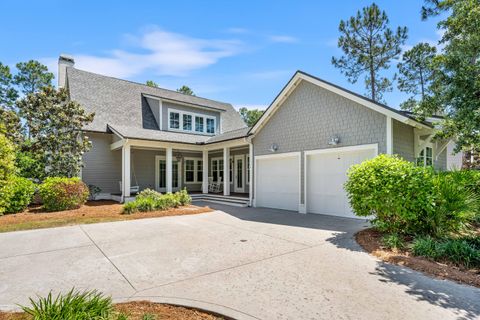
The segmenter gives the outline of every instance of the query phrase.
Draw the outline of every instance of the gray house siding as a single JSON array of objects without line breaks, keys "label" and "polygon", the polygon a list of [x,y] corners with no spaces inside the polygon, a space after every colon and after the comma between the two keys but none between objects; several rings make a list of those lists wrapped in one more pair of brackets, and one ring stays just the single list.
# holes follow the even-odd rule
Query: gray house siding
[{"label": "gray house siding", "polygon": [[393,154],[397,154],[406,160],[411,162],[415,161],[414,148],[414,128],[410,126],[400,122],[396,120],[393,120]]},{"label": "gray house siding", "polygon": [[111,151],[110,148],[113,138],[111,134],[97,133],[87,133],[92,143],[92,147],[90,151],[84,154],[83,159],[84,166],[82,170],[82,180],[87,184],[91,184],[101,188],[101,193],[119,193],[119,186],[118,181],[121,181],[122,175],[121,150]]},{"label": "gray house siding", "polygon": [[386,153],[386,116],[334,93],[314,85],[308,82],[302,81],[253,139],[254,151],[255,156],[270,154],[269,148],[274,143],[278,145],[277,153],[294,152],[302,151],[301,172],[301,203],[304,203],[303,187],[304,183],[304,174],[303,151],[310,150],[329,148],[328,142],[333,136],[338,136],[341,140],[339,147],[367,144],[378,144],[379,153]]},{"label": "gray house siding", "polygon": [[168,117],[169,111],[174,110],[182,111],[187,112],[194,113],[206,116],[210,116],[215,118],[216,130],[217,134],[221,133],[220,132],[220,112],[205,110],[203,109],[190,107],[172,103],[168,102],[162,102],[162,130],[168,130],[168,123],[169,119]]},{"label": "gray house siding", "polygon": [[435,160],[434,158],[434,168],[437,170],[443,171],[447,170],[447,148],[446,148],[437,156],[439,157]]}]

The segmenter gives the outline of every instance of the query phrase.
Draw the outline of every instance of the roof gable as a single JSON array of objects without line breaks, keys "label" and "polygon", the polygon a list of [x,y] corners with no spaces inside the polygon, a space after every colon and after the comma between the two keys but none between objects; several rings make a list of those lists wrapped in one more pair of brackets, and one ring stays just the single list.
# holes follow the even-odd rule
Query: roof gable
[{"label": "roof gable", "polygon": [[276,97],[261,117],[252,127],[249,132],[250,134],[254,134],[260,130],[266,124],[276,111],[288,97],[298,86],[302,81],[306,81],[327,90],[340,95],[370,109],[417,128],[431,128],[430,124],[423,123],[418,121],[412,117],[408,116],[397,110],[371,100],[365,97],[311,75],[301,71],[297,71]]}]

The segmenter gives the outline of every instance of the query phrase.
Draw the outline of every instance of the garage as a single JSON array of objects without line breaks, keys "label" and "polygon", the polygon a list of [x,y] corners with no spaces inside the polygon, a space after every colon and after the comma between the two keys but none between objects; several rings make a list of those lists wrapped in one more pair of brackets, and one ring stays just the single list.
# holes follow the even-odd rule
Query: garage
[{"label": "garage", "polygon": [[377,155],[377,144],[340,148],[309,151],[305,153],[306,161],[306,177],[306,193],[307,213],[314,213],[356,218],[350,207],[346,193],[343,186],[347,178],[346,174],[351,165],[360,163]]},{"label": "garage", "polygon": [[256,187],[255,191],[256,207],[264,207],[298,211],[300,199],[300,153],[288,153],[286,154],[280,154],[261,156],[255,157]]}]

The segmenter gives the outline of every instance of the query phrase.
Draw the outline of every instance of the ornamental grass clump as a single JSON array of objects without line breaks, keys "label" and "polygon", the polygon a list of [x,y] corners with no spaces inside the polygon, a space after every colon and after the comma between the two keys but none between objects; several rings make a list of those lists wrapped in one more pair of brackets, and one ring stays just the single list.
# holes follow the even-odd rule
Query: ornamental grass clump
[{"label": "ornamental grass clump", "polygon": [[185,189],[177,192],[173,193],[160,194],[160,193],[150,189],[146,189],[141,192],[137,196],[135,200],[127,203],[123,206],[123,214],[132,214],[138,212],[144,212],[160,210],[167,210],[169,209],[187,205],[191,203],[191,198],[188,193]]}]

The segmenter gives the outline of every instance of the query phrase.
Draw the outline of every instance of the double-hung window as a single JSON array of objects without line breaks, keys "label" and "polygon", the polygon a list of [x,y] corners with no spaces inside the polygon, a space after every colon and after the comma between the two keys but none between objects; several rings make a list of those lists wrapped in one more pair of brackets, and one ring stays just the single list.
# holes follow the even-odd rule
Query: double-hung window
[{"label": "double-hung window", "polygon": [[416,164],[419,166],[432,166],[433,164],[433,150],[432,146],[428,146],[426,147],[420,151],[419,156],[416,160]]},{"label": "double-hung window", "polygon": [[203,133],[204,131],[204,117],[199,116],[195,116],[195,131],[198,132]]},{"label": "double-hung window", "polygon": [[203,180],[203,161],[199,159],[193,158],[189,158],[185,159],[185,183],[201,183]]},{"label": "double-hung window", "polygon": [[206,118],[206,132],[210,134],[214,134],[215,132],[215,119],[213,118]]},{"label": "double-hung window", "polygon": [[186,131],[192,131],[192,115],[188,114],[183,114],[183,130]]},{"label": "double-hung window", "polygon": [[172,129],[180,129],[180,113],[176,112],[170,112],[169,119],[169,127]]}]

